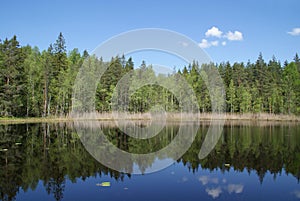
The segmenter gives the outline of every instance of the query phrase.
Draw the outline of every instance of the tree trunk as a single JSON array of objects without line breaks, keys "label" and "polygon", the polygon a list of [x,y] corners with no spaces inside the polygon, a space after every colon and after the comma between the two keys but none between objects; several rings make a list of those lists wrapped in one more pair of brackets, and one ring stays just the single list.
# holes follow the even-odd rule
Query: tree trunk
[{"label": "tree trunk", "polygon": [[48,102],[48,87],[47,80],[45,80],[44,87],[44,108],[43,115],[44,117],[47,116],[47,112]]}]

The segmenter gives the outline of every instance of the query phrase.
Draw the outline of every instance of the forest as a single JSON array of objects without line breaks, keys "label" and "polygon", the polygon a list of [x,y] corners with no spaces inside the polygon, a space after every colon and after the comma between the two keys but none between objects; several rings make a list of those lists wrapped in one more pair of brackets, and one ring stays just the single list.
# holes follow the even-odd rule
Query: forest
[{"label": "forest", "polygon": [[[70,114],[72,107],[72,98],[73,86],[78,72],[86,59],[92,64],[104,62],[99,58],[92,56],[85,50],[81,53],[77,48],[67,51],[65,38],[61,32],[56,41],[45,50],[40,51],[38,47],[20,46],[16,36],[9,39],[0,40],[0,117],[42,117],[55,116],[64,117]],[[291,62],[286,61],[282,63],[274,57],[269,61],[265,61],[260,52],[257,59],[253,64],[249,60],[247,63],[239,62],[234,63],[224,62],[217,64],[213,64],[218,70],[223,80],[226,93],[226,112],[242,114],[249,113],[260,113],[277,114],[300,115],[300,59],[297,52]],[[95,108],[100,113],[112,112],[112,105],[111,101],[113,92],[119,80],[127,73],[135,69],[135,73],[147,70],[156,76],[151,66],[144,62],[139,66],[135,66],[132,58],[127,58],[123,55],[112,58],[110,62],[106,62],[108,68],[103,75],[96,91]],[[157,85],[148,85],[137,90],[131,97],[128,110],[132,113],[147,113],[151,107],[159,102],[167,112],[177,112],[181,110],[179,102],[169,90]],[[202,67],[196,61],[186,66],[180,67],[174,71],[174,75],[180,75],[184,77],[195,92],[200,112],[211,112],[211,104],[208,90],[202,77],[199,72]]]}]

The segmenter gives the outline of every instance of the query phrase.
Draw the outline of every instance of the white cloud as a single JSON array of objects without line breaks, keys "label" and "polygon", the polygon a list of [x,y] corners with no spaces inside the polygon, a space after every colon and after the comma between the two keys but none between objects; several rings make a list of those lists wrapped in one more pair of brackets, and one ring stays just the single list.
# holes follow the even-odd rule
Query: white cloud
[{"label": "white cloud", "polygon": [[221,188],[219,187],[215,188],[211,188],[213,189],[206,188],[206,191],[208,194],[209,195],[213,198],[215,199],[215,198],[219,197],[222,192]]},{"label": "white cloud", "polygon": [[233,192],[237,194],[242,193],[244,186],[241,184],[229,184],[227,188],[229,194],[233,193]]},{"label": "white cloud", "polygon": [[205,34],[206,37],[211,37],[209,36],[213,37],[217,37],[220,38],[222,35],[222,31],[221,31],[216,27],[213,26],[210,30],[209,28]]},{"label": "white cloud", "polygon": [[300,35],[300,28],[293,28],[291,32],[286,32],[289,34],[293,36],[297,36]]},{"label": "white cloud", "polygon": [[213,46],[218,46],[219,42],[220,41],[212,41],[211,44]]},{"label": "white cloud", "polygon": [[212,45],[205,39],[202,39],[202,40],[199,44],[200,47],[203,48],[208,48]]},{"label": "white cloud", "polygon": [[235,41],[239,41],[243,40],[243,35],[242,33],[238,31],[234,31],[234,32],[229,31],[224,37],[228,39],[228,40]]},{"label": "white cloud", "polygon": [[[213,27],[207,30],[205,34],[206,37],[212,37],[223,38],[227,39],[227,40],[219,41],[218,40],[210,41],[206,39],[202,39],[199,45],[202,48],[208,48],[212,46],[219,46],[219,44],[223,46],[225,46],[227,45],[227,41],[242,41],[243,39],[243,33],[239,31],[229,31],[225,34],[218,28],[214,26]],[[295,31],[294,29],[293,31],[293,34],[298,34],[298,32],[297,31],[299,31],[299,36],[300,34],[300,27],[299,30]],[[288,32],[291,33],[292,33],[292,32]]]},{"label": "white cloud", "polygon": [[184,47],[188,47],[190,45],[188,43],[183,41],[179,41],[179,44]]},{"label": "white cloud", "polygon": [[200,47],[203,48],[208,48],[212,46],[218,46],[219,45],[219,41],[216,40],[214,41],[209,42],[208,40],[204,39],[202,39],[202,40],[199,44]]}]

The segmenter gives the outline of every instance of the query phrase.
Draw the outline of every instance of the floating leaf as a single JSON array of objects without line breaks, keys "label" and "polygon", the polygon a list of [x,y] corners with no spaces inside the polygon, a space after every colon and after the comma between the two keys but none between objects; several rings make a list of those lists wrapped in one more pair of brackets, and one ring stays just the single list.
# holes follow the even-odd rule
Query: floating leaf
[{"label": "floating leaf", "polygon": [[19,145],[23,144],[18,142],[16,143],[15,144],[15,145]]},{"label": "floating leaf", "polygon": [[110,182],[103,182],[101,183],[97,183],[96,186],[98,186],[109,187],[111,185]]},{"label": "floating leaf", "polygon": [[7,149],[2,149],[1,151],[5,152],[9,150]]}]

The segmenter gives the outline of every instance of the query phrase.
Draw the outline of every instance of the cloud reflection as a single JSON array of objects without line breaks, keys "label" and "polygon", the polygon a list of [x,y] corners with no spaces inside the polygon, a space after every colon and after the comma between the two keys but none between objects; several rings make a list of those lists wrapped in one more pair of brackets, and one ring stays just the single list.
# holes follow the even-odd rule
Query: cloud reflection
[{"label": "cloud reflection", "polygon": [[[230,194],[234,193],[236,194],[240,194],[242,193],[244,189],[244,185],[243,184],[239,184],[229,183],[227,186],[227,182],[229,182],[224,178],[219,180],[219,178],[215,177],[211,177],[207,175],[202,175],[204,176],[200,176],[198,179],[204,187],[205,186],[213,186],[211,187],[207,187],[205,190],[208,195],[215,199],[219,197],[221,193],[226,192],[227,192]],[[294,193],[299,199],[300,197],[300,191]]]},{"label": "cloud reflection", "polygon": [[198,180],[203,184],[201,185],[206,185],[210,183],[213,184],[218,184],[219,182],[218,178],[213,177],[213,178],[208,177],[210,176],[200,176]]},{"label": "cloud reflection", "polygon": [[181,180],[183,182],[187,182],[188,180],[189,179],[185,176],[183,176]]},{"label": "cloud reflection", "polygon": [[203,185],[204,185],[208,184],[209,178],[208,176],[201,176],[200,175],[199,180],[202,184]]},{"label": "cloud reflection", "polygon": [[216,187],[218,188],[213,188],[209,189],[211,188],[206,188],[205,190],[208,194],[209,195],[213,198],[214,198],[214,199],[219,197],[222,192],[222,191],[221,187]]},{"label": "cloud reflection", "polygon": [[227,188],[229,194],[234,193],[238,194],[243,192],[244,185],[240,184],[229,184]]},{"label": "cloud reflection", "polygon": [[293,192],[293,193],[296,197],[300,199],[300,190],[297,190]]}]

